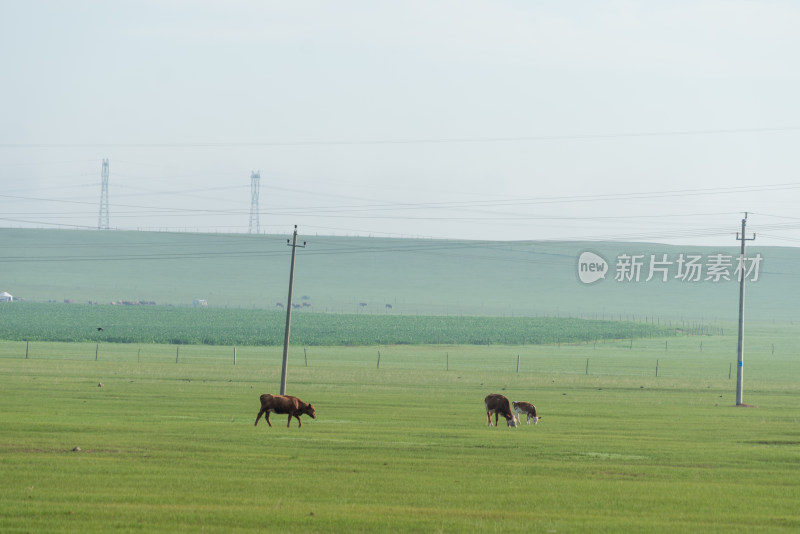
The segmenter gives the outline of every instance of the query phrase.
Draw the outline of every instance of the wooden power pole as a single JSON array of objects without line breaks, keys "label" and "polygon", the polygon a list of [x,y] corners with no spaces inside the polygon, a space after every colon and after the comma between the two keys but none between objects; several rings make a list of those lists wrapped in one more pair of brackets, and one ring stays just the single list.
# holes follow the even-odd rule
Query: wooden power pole
[{"label": "wooden power pole", "polygon": [[736,402],[737,406],[743,406],[743,338],[744,316],[745,278],[745,263],[746,259],[745,254],[745,245],[746,241],[755,239],[755,234],[750,238],[746,238],[745,232],[747,217],[747,212],[745,212],[745,216],[742,220],[742,224],[741,235],[737,232],[737,240],[741,240],[740,265],[739,263],[740,273],[739,309],[738,328],[737,369]]},{"label": "wooden power pole", "polygon": [[[286,308],[286,319],[281,378],[280,392],[281,396],[286,394],[286,386],[288,363],[288,352],[290,336],[291,316],[293,297],[293,284],[295,263],[296,251],[299,245],[297,245],[297,227],[295,224],[293,238],[291,245],[287,239],[287,245],[292,246],[290,272],[288,296],[288,300]],[[300,247],[305,247],[306,243],[304,242]]]}]

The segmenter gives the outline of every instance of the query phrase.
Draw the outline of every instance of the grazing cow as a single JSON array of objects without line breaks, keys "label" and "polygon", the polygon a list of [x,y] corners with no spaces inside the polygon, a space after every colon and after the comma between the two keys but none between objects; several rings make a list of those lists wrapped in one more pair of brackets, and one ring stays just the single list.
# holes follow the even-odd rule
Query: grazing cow
[{"label": "grazing cow", "polygon": [[519,416],[521,413],[525,413],[527,417],[526,418],[527,424],[530,424],[531,420],[533,420],[533,424],[536,425],[540,418],[537,413],[536,407],[532,404],[527,402],[521,401],[513,401],[512,406],[513,404],[514,413],[517,417],[520,422]]},{"label": "grazing cow", "polygon": [[492,427],[491,415],[495,414],[495,426],[497,426],[498,416],[501,415],[506,418],[508,427],[517,427],[517,420],[512,412],[510,403],[507,397],[499,394],[490,394],[485,397],[485,402],[488,424]]},{"label": "grazing cow", "polygon": [[273,412],[277,414],[288,414],[287,428],[289,427],[293,416],[298,420],[299,427],[303,427],[299,416],[306,414],[314,419],[316,418],[314,406],[305,402],[296,397],[288,395],[280,395],[264,394],[260,396],[261,407],[254,424],[255,427],[262,415],[266,413],[265,418],[269,426],[272,427],[270,420],[270,413]]}]

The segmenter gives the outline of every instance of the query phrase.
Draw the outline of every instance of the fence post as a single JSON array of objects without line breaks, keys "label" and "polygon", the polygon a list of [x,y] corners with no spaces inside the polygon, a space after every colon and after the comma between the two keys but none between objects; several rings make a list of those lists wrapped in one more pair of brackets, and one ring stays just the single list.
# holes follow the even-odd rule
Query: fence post
[{"label": "fence post", "polygon": [[381,354],[380,356],[380,351],[378,351],[377,367],[379,370],[380,364],[380,360]]},{"label": "fence post", "polygon": [[100,343],[96,344],[96,350],[95,361],[99,360],[98,359],[99,351],[99,344]]},{"label": "fence post", "polygon": [[519,373],[520,365],[520,356],[518,353],[517,357],[517,361],[516,372]]},{"label": "fence post", "polygon": [[304,354],[305,364],[306,368],[308,366],[307,351],[305,345],[304,348]]},{"label": "fence post", "polygon": [[179,355],[179,346],[176,346],[176,363],[178,363]]},{"label": "fence post", "polygon": [[29,341],[26,341],[26,347],[25,358],[28,359],[29,355]]},{"label": "fence post", "polygon": [[659,365],[659,361],[657,358],[656,367],[656,374],[655,372],[656,377],[658,377]]},{"label": "fence post", "polygon": [[586,363],[586,370],[585,374],[588,375],[589,365],[589,358],[587,358]]},{"label": "fence post", "polygon": [[450,352],[446,353],[446,370],[449,371],[449,353]]}]

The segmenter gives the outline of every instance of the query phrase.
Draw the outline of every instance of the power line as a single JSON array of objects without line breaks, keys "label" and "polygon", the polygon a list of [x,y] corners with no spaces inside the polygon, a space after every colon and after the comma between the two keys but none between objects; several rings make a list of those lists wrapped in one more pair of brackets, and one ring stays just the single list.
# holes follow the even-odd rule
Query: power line
[{"label": "power line", "polygon": [[265,147],[318,146],[353,146],[431,144],[482,143],[492,143],[615,139],[651,137],[664,137],[735,134],[753,134],[800,131],[798,126],[746,128],[636,132],[526,136],[446,138],[421,138],[343,141],[339,140],[260,141],[228,142],[198,142],[190,143],[174,142],[152,143],[0,143],[0,148],[220,148]]},{"label": "power line", "polygon": [[[786,191],[800,188],[799,182],[726,187],[682,189],[589,195],[491,199],[485,200],[395,203],[387,202],[354,203],[350,205],[330,205],[293,207],[287,208],[276,206],[267,209],[253,208],[251,197],[250,217],[264,214],[310,218],[338,219],[454,222],[467,221],[487,224],[509,222],[524,224],[528,221],[549,221],[560,224],[566,221],[591,221],[623,224],[628,221],[662,220],[667,217],[716,216],[720,213],[682,214],[610,215],[594,216],[545,215],[508,211],[510,207],[558,204],[608,202],[658,198],[751,193],[761,191]],[[164,207],[136,204],[115,204],[115,217],[121,220],[153,216],[179,218],[195,215],[237,217],[244,213],[244,209],[217,209]],[[684,226],[670,233],[662,231],[642,232],[640,224],[636,232],[609,236],[619,240],[638,239],[650,239],[661,240],[672,237],[697,237],[729,234],[724,229],[712,227],[688,228]],[[60,216],[52,212],[41,213],[29,212],[7,213],[0,220],[21,224],[39,224],[57,227],[88,228],[86,224],[71,224],[52,222]],[[97,204],[87,201],[3,194],[0,198],[91,206]],[[759,230],[783,231],[797,229],[796,224],[759,225]],[[210,232],[224,228],[242,229],[242,225],[222,226],[217,224],[204,226]],[[228,186],[216,188],[190,189],[191,192],[241,188]],[[80,213],[65,214],[61,218],[82,218]],[[769,215],[794,222],[797,218]],[[573,239],[596,239],[584,234]],[[200,230],[198,225],[188,225],[190,229]],[[170,191],[170,194],[181,194],[183,191]],[[366,230],[362,228],[352,232],[362,233]],[[456,213],[460,209],[470,215]],[[103,226],[101,217],[98,227]]]}]

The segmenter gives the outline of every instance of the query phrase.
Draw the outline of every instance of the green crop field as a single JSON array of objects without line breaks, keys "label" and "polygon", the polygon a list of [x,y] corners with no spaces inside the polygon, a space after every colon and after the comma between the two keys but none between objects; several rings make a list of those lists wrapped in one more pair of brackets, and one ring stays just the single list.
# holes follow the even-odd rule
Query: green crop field
[{"label": "green crop field", "polygon": [[[746,346],[745,407],[734,407],[735,380],[728,375],[736,358],[736,335],[670,337],[571,345],[479,346],[294,347],[290,354],[287,391],[315,404],[317,419],[286,427],[286,417],[273,415],[273,427],[253,426],[260,393],[278,391],[281,355],[279,346],[243,348],[236,365],[225,346],[184,346],[177,364],[174,346],[101,345],[101,357],[95,361],[96,343],[46,343],[47,354],[24,356],[25,342],[0,342],[0,426],[0,532],[506,532],[796,532],[800,527],[800,364],[797,328],[791,325],[751,325]],[[543,421],[534,426],[488,428],[482,398],[492,391],[536,403]]]},{"label": "green crop field", "polygon": [[[151,306],[127,306],[33,303],[23,302],[0,305],[0,339],[37,342],[43,341],[123,343],[138,343],[283,346],[286,315],[278,311]],[[672,334],[686,326],[682,322],[675,325],[572,318],[417,316],[330,314],[309,312],[296,315],[292,323],[292,343],[300,345],[457,344],[526,344],[586,342],[600,340],[637,338]]]}]

